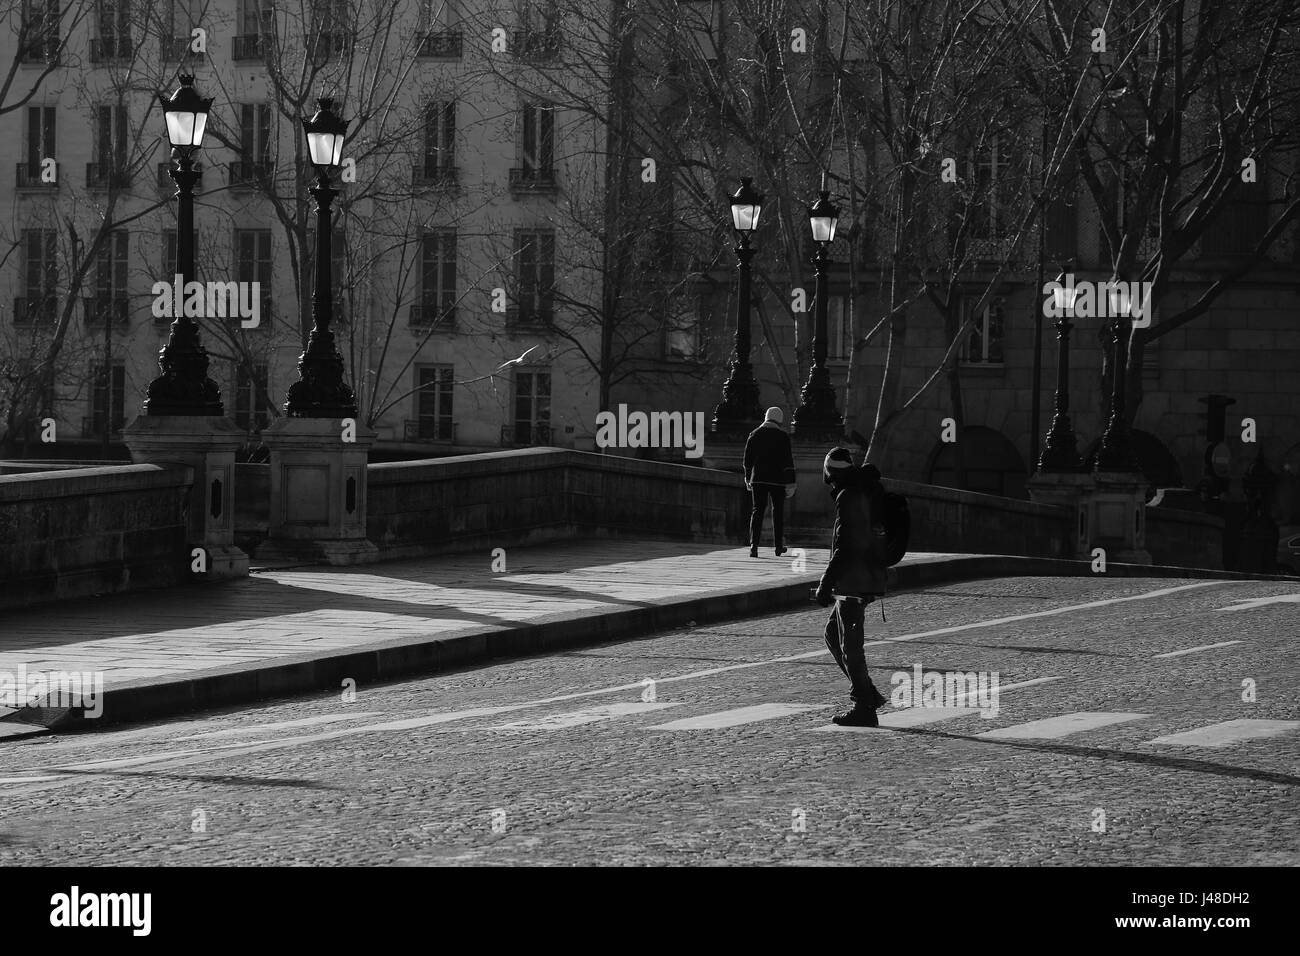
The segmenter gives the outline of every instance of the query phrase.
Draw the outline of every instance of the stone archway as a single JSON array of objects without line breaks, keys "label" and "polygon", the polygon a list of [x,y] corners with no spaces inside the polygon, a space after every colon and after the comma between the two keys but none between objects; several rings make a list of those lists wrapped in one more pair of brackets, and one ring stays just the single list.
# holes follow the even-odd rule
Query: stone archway
[{"label": "stone archway", "polygon": [[[963,427],[959,436],[965,460],[966,481],[962,490],[1020,499],[1027,498],[1026,484],[1027,472],[1025,461],[1013,443],[999,431],[985,426],[972,425]],[[938,442],[931,453],[926,479],[930,484],[955,488],[960,487],[957,478],[957,451],[955,443]]]},{"label": "stone archway", "polygon": [[[1164,443],[1153,434],[1139,429],[1130,429],[1131,447],[1137,461],[1152,488],[1178,488],[1185,487],[1183,475],[1177,460]],[[1094,440],[1088,447],[1083,457],[1089,471],[1094,465],[1100,440]]]}]

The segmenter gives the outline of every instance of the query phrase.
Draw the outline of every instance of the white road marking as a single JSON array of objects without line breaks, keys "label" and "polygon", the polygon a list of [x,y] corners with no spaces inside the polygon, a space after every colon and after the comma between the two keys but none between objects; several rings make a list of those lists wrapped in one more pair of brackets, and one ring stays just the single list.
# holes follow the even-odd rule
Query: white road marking
[{"label": "white road marking", "polygon": [[1181,733],[1159,737],[1146,742],[1150,744],[1159,744],[1216,748],[1228,746],[1246,740],[1278,736],[1300,728],[1300,721],[1290,721],[1255,719],[1237,719],[1210,725]]},{"label": "white road marking", "polygon": [[1235,645],[1243,643],[1241,640],[1235,640],[1200,646],[1171,652],[1154,655],[1152,659],[1164,659],[1177,657],[1195,653],[1199,651],[1213,649]]},{"label": "white road marking", "polygon": [[1255,609],[1273,604],[1300,603],[1300,593],[1279,595],[1249,599],[1236,599],[1236,606],[1228,606],[1216,610],[1222,611],[1238,611]]},{"label": "white road marking", "polygon": [[884,727],[903,728],[918,726],[981,713],[977,708],[953,707],[913,707],[879,714],[880,725]]},{"label": "white road marking", "polygon": [[[277,739],[253,744],[239,743],[218,745],[192,750],[50,768],[76,771],[120,768],[174,758],[179,765],[215,758],[246,755],[286,747],[314,744],[364,733],[407,730],[474,717],[485,716],[626,691],[642,692],[645,684],[638,682],[507,705],[431,714],[424,716]],[[1123,602],[1156,598],[1195,588],[1235,583],[1252,583],[1243,581],[1207,581],[1120,598],[1097,601],[1029,614],[977,622],[871,642],[868,646],[903,641],[1107,606]],[[658,685],[771,665],[806,660],[830,654],[825,647],[813,651],[700,670],[680,675],[654,678]],[[59,775],[52,777],[0,777],[0,785],[48,781],[68,782],[85,778],[79,776]],[[1041,678],[1014,685],[1003,685],[1000,691],[1016,686],[1028,686],[1062,678]],[[821,706],[804,705],[810,710]]]},{"label": "white road marking", "polygon": [[370,717],[383,716],[384,712],[359,712],[352,713],[329,714],[308,718],[262,724],[240,726],[181,737],[170,738],[176,740],[188,740],[269,732]]},{"label": "white road marking", "polygon": [[733,709],[674,721],[648,728],[654,730],[694,730],[727,728],[765,720],[778,718],[813,710],[825,710],[827,705],[796,704],[790,703],[770,703]]},{"label": "white road marking", "polygon": [[1086,712],[1075,712],[997,729],[974,735],[978,739],[1055,739],[1081,732],[1152,716],[1148,714],[1134,713]]},{"label": "white road marking", "polygon": [[652,712],[680,705],[679,703],[661,702],[623,702],[511,722],[489,728],[494,730],[517,731],[547,731],[563,729],[625,716]]}]

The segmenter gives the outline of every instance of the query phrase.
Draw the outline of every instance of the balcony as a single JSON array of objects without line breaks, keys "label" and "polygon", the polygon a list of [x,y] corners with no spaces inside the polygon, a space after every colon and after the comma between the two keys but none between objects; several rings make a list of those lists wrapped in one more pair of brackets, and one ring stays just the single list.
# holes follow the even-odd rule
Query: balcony
[{"label": "balcony", "polygon": [[260,60],[270,45],[262,34],[251,34],[233,37],[231,59],[238,61]]},{"label": "balcony", "polygon": [[111,318],[115,325],[124,326],[128,323],[129,315],[129,298],[125,295],[98,295],[83,297],[84,319],[87,325],[102,324],[106,318]]},{"label": "balcony", "polygon": [[34,33],[19,53],[19,60],[24,64],[58,65],[61,59],[60,54],[61,39],[56,35]]},{"label": "balcony", "polygon": [[129,35],[110,35],[90,39],[90,62],[95,63],[105,63],[132,59],[135,52],[135,43]]},{"label": "balcony", "polygon": [[532,61],[542,61],[552,59],[558,56],[560,45],[560,35],[558,29],[550,28],[538,31],[526,30],[516,30],[513,35],[511,49],[517,59]]},{"label": "balcony", "polygon": [[424,58],[441,58],[458,59],[462,56],[463,48],[463,35],[461,31],[432,31],[420,35],[416,53],[417,57]]},{"label": "balcony", "polygon": [[435,302],[412,304],[409,309],[408,323],[411,328],[424,330],[430,328],[440,332],[456,331],[456,310],[454,306],[440,308]]},{"label": "balcony", "polygon": [[192,38],[189,36],[178,36],[170,39],[164,38],[160,39],[160,53],[162,62],[178,62],[190,57],[200,57],[204,55],[191,50]]},{"label": "balcony", "polygon": [[551,444],[551,428],[549,423],[517,422],[513,424],[503,425],[501,431],[501,446],[506,447],[521,447],[547,445]]},{"label": "balcony", "polygon": [[507,331],[547,329],[553,326],[554,318],[554,311],[550,308],[532,308],[526,309],[512,308],[507,310],[506,315]]},{"label": "balcony", "polygon": [[251,189],[267,187],[270,183],[273,172],[273,164],[269,161],[256,162],[236,161],[228,164],[228,184],[233,188]]},{"label": "balcony", "polygon": [[[105,424],[105,419],[101,414],[89,417],[83,417],[81,427],[81,439],[95,439],[102,438]],[[114,422],[110,434],[110,438],[120,439],[125,423],[125,416]]]},{"label": "balcony", "polygon": [[58,300],[53,294],[44,296],[15,297],[13,315],[15,325],[32,325],[44,323],[52,324],[57,320]]},{"label": "balcony", "polygon": [[319,33],[310,41],[310,59],[315,62],[320,62],[330,58],[341,56],[345,57],[351,54],[354,39],[351,33],[335,31]]},{"label": "balcony", "polygon": [[511,168],[509,175],[509,185],[512,193],[521,194],[535,194],[554,193],[557,189],[556,177],[554,168]]},{"label": "balcony", "polygon": [[412,170],[412,184],[417,187],[436,188],[452,188],[458,183],[458,167],[447,165],[436,166],[424,165],[415,165]]},{"label": "balcony", "polygon": [[456,423],[449,418],[441,417],[433,417],[405,421],[404,440],[408,442],[425,442],[454,444],[456,440]]},{"label": "balcony", "polygon": [[16,171],[16,190],[45,191],[57,189],[59,184],[59,167],[56,162],[54,169],[56,179],[52,182],[45,182],[42,178],[42,169],[40,164],[18,163]]},{"label": "balcony", "polygon": [[[170,161],[157,164],[157,183],[159,189],[170,194],[177,188],[169,173],[173,165]],[[202,164],[195,163],[194,171],[197,175],[194,186],[196,190],[202,188]]]},{"label": "balcony", "polygon": [[86,183],[88,188],[100,190],[129,188],[131,184],[131,174],[125,169],[117,166],[94,163],[88,163],[86,167]]}]

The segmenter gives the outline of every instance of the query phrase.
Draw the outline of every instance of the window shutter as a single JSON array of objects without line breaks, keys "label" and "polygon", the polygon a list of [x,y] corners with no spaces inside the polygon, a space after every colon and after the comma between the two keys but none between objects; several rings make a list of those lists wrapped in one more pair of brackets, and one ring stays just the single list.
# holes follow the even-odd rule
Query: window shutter
[{"label": "window shutter", "polygon": [[440,145],[441,151],[441,162],[444,167],[454,166],[454,147],[456,123],[456,100],[450,100],[444,105],[442,115],[442,132]]},{"label": "window shutter", "polygon": [[457,245],[455,232],[445,232],[442,236],[442,273],[441,280],[442,308],[450,309],[455,306],[456,290],[456,267]]},{"label": "window shutter", "polygon": [[[438,238],[436,234],[427,234],[422,239],[421,295],[423,309],[430,311],[437,307],[438,299]],[[432,321],[433,315],[424,315],[424,321]]]},{"label": "window shutter", "polygon": [[555,268],[554,264],[555,250],[555,238],[553,234],[547,233],[540,236],[539,265],[538,283],[539,287],[539,307],[543,312],[550,313],[553,308],[553,289],[555,278]]},{"label": "window shutter", "polygon": [[536,111],[532,106],[524,106],[522,122],[523,130],[522,144],[523,160],[523,169],[526,176],[536,168],[537,162],[537,144]]},{"label": "window shutter", "polygon": [[554,119],[554,109],[547,107],[538,109],[540,130],[537,165],[542,170],[550,170],[553,165]]}]

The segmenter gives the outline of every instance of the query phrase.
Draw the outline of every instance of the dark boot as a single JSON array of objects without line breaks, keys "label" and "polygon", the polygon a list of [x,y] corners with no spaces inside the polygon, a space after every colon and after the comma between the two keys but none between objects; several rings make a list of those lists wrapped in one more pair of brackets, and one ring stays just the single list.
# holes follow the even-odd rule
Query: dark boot
[{"label": "dark boot", "polygon": [[855,705],[853,709],[845,713],[836,715],[832,719],[833,723],[840,726],[863,727],[879,727],[878,718],[874,710],[863,708]]}]

